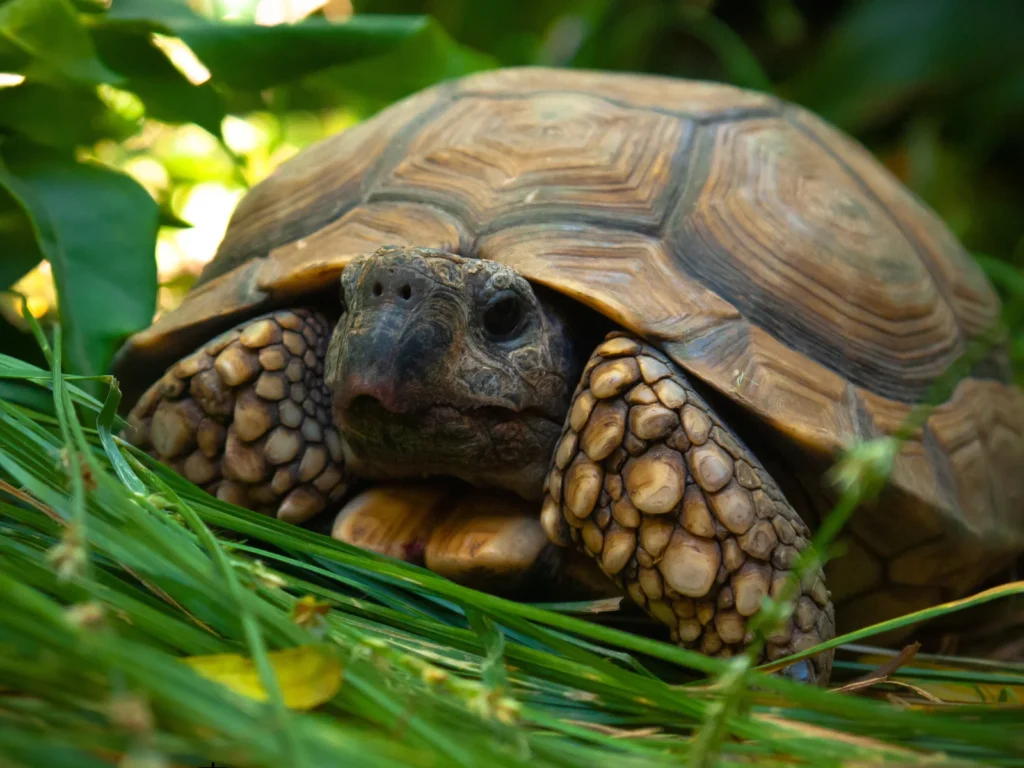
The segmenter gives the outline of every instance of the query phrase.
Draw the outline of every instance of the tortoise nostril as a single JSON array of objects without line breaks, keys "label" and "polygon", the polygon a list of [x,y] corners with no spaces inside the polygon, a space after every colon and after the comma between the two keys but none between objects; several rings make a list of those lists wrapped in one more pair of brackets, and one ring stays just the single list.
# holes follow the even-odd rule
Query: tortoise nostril
[{"label": "tortoise nostril", "polygon": [[400,287],[399,293],[400,297],[404,300],[409,300],[412,295],[412,290],[410,284],[405,284]]},{"label": "tortoise nostril", "polygon": [[374,296],[381,296],[383,292],[383,287],[380,282],[376,282],[372,287],[372,292]]}]

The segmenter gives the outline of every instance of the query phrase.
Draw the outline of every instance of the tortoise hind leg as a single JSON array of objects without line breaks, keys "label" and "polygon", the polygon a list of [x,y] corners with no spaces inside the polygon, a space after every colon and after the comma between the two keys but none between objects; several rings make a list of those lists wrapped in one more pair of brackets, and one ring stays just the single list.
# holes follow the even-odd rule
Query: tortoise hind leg
[{"label": "tortoise hind leg", "polygon": [[323,380],[324,362],[332,327],[325,317],[311,310],[273,312],[237,326],[176,363],[141,397],[129,415],[128,439],[220,499],[299,524],[345,493],[341,443],[331,418],[331,396]]},{"label": "tortoise hind leg", "polygon": [[[658,351],[625,334],[613,334],[595,350],[578,386],[548,479],[541,521],[550,539],[565,546],[571,540],[597,560],[601,568],[653,617],[670,627],[672,640],[710,655],[731,656],[753,641],[747,622],[759,609],[762,596],[778,594],[799,552],[808,545],[809,531],[758,461],[691,386],[685,373]],[[804,579],[789,625],[768,637],[762,655],[769,662],[810,647],[834,635],[833,609],[819,569]],[[832,653],[814,658],[809,676],[822,683],[829,676]]]}]

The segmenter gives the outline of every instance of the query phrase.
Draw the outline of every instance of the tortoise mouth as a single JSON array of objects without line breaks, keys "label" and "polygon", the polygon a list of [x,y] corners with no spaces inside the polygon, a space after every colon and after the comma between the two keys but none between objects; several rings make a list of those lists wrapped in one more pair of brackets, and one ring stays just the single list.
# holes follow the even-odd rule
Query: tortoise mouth
[{"label": "tortoise mouth", "polygon": [[334,414],[343,441],[347,463],[355,474],[373,480],[443,476],[458,477],[476,486],[506,488],[528,498],[539,498],[542,494],[543,478],[561,430],[561,424],[535,410],[515,411],[495,406],[460,408],[444,403],[435,403],[413,410],[396,413],[388,409],[372,396],[360,395]]}]

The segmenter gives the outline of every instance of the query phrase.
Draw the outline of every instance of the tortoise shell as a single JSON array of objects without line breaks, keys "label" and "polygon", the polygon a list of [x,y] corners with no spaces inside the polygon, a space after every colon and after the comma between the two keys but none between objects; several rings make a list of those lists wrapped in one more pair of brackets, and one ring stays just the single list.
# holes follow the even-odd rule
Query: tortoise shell
[{"label": "tortoise shell", "polygon": [[[943,223],[854,141],[805,110],[767,95],[716,84],[646,76],[525,68],[473,75],[420,92],[359,125],[306,150],[252,190],[238,207],[217,254],[182,305],[127,342],[116,367],[134,377],[154,373],[228,325],[335,284],[348,260],[386,244],[429,247],[504,262],[532,280],[576,299],[661,347],[685,370],[768,425],[799,458],[805,477],[801,487],[819,511],[828,508],[820,473],[842,449],[895,430],[933,383],[997,317],[1001,306],[989,283]],[[995,351],[937,407],[895,460],[888,492],[877,506],[859,511],[847,528],[847,555],[830,567],[830,584],[844,625],[858,624],[858,615],[894,615],[964,592],[1024,547],[1024,394],[1012,386],[1002,348]]]}]

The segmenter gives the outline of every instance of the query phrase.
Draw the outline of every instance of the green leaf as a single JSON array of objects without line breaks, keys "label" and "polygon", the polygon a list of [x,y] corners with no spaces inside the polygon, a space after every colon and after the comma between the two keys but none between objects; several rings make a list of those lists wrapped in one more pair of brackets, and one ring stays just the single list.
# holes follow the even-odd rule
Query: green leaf
[{"label": "green leaf", "polygon": [[[210,71],[216,84],[238,89],[255,91],[290,82],[319,71],[373,60],[376,64],[353,71],[353,77],[371,71],[374,81],[365,84],[356,79],[351,86],[368,94],[379,81],[389,85],[394,79],[406,85],[388,87],[388,92],[403,95],[440,79],[495,65],[493,60],[456,44],[430,17],[420,16],[356,15],[339,24],[315,16],[296,24],[266,26],[251,24],[217,24],[197,15],[179,3],[156,4],[149,0],[125,0],[115,3],[97,27],[147,28],[180,37]],[[395,60],[377,58],[404,50]],[[381,95],[376,98],[386,100],[392,97]]]},{"label": "green leaf", "polygon": [[21,49],[16,46],[11,42],[0,36],[0,71],[4,72],[19,73],[23,71],[31,61],[31,57]]},{"label": "green leaf", "polygon": [[470,625],[481,641],[486,653],[481,670],[481,680],[489,688],[503,690],[507,688],[508,684],[504,658],[505,644],[505,637],[501,629],[488,617],[475,609],[467,608],[465,612]]},{"label": "green leaf", "polygon": [[211,21],[193,11],[186,0],[119,0],[110,5],[106,12],[99,18],[101,22],[130,22],[146,27],[153,25],[163,26],[167,30],[174,28],[184,28],[190,25],[213,24]]},{"label": "green leaf", "polygon": [[333,24],[323,19],[311,19],[300,24],[267,27],[255,25],[198,25],[176,31],[210,70],[218,82],[240,89],[259,90],[327,68],[378,55],[413,37],[423,34],[432,23],[424,17],[356,17],[340,24]]},{"label": "green leaf", "polygon": [[308,106],[336,104],[341,100],[367,111],[376,110],[432,84],[496,66],[496,62],[493,58],[456,44],[436,22],[428,21],[418,33],[407,38],[399,45],[380,55],[333,67],[305,78],[300,89],[300,99],[308,99],[313,104],[302,104]]},{"label": "green leaf", "polygon": [[1022,65],[1020,40],[1024,30],[1024,17],[1019,0],[989,0],[977,3],[965,3],[960,0],[870,0],[854,5],[838,23],[811,65],[782,89],[784,95],[812,109],[845,129],[859,129],[879,121],[896,109],[905,107],[907,100],[924,93],[948,94],[953,89],[969,90]]},{"label": "green leaf", "polygon": [[[4,318],[0,317],[0,359],[4,355],[12,355],[23,361],[42,366],[46,365],[45,357],[32,335],[32,334],[12,325]],[[0,401],[6,401],[29,402],[38,409],[39,402],[31,395],[27,401],[24,397],[16,397],[9,387],[0,386]],[[52,408],[52,397],[46,396],[49,403],[49,408]]]},{"label": "green leaf", "polygon": [[0,55],[14,56],[18,54],[28,63],[22,70],[24,74],[45,79],[63,79],[94,84],[117,84],[119,80],[116,75],[104,67],[97,58],[91,39],[68,0],[8,0],[0,5]]},{"label": "green leaf", "polygon": [[17,87],[0,89],[0,125],[37,143],[58,148],[66,148],[92,144],[103,138],[121,140],[133,134],[137,128],[136,122],[124,118],[108,107],[92,89],[54,86],[41,83],[27,82]]},{"label": "green leaf", "polygon": [[112,432],[115,421],[120,421],[117,417],[118,407],[121,401],[121,393],[117,379],[110,377],[109,389],[102,408],[97,418],[96,428],[102,446],[115,473],[123,484],[131,491],[141,494],[145,493],[146,488],[119,451]]},{"label": "green leaf", "polygon": [[194,86],[171,63],[164,54],[151,44],[149,30],[129,25],[108,25],[95,27],[93,37],[100,57],[104,64],[124,77],[123,88],[134,93],[144,103],[148,117],[168,123],[194,123],[219,136],[221,123],[226,113],[223,97],[209,82]]},{"label": "green leaf", "polygon": [[31,221],[40,250],[52,265],[66,336],[69,368],[78,373],[95,374],[105,370],[119,342],[151,321],[155,305],[156,288],[155,243],[158,217],[157,206],[144,189],[129,177],[98,166],[82,164],[56,152],[25,143],[8,142],[1,148],[0,183],[18,202]]},{"label": "green leaf", "polygon": [[0,257],[0,290],[7,290],[38,264],[42,257],[34,237],[30,222],[13,197],[4,190],[0,189],[0,244],[2,244],[2,257]]},{"label": "green leaf", "polygon": [[715,54],[727,72],[729,81],[738,86],[764,91],[771,91],[771,81],[754,54],[741,37],[711,12],[692,6],[682,5],[678,17],[682,28],[708,46]]},{"label": "green leaf", "polygon": [[[0,380],[0,399],[7,403],[21,405],[29,408],[38,413],[52,415],[54,412],[52,395],[48,392],[25,382]],[[0,321],[0,328],[6,332],[5,324]],[[19,334],[26,337],[28,334]]]},{"label": "green leaf", "polygon": [[159,216],[159,226],[180,229],[185,229],[192,228],[194,225],[180,217],[170,206],[166,204],[160,207]]},{"label": "green leaf", "polygon": [[991,281],[1009,295],[1019,298],[1024,298],[1024,271],[1011,264],[987,254],[974,253],[975,258]]}]

